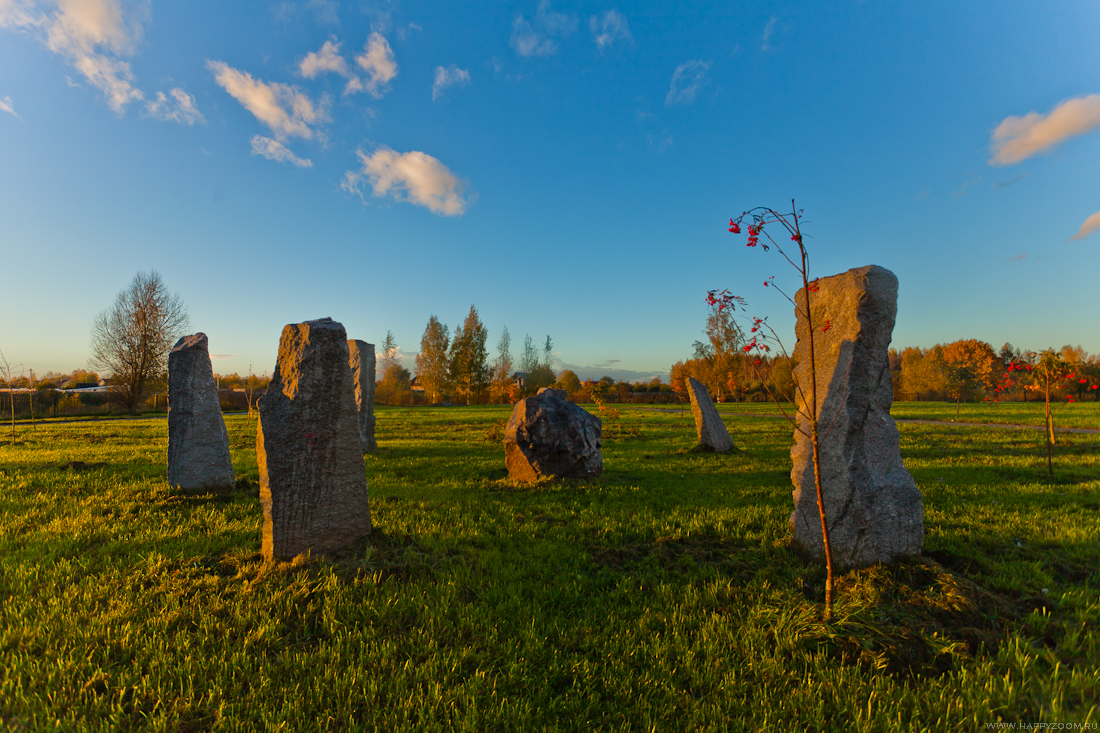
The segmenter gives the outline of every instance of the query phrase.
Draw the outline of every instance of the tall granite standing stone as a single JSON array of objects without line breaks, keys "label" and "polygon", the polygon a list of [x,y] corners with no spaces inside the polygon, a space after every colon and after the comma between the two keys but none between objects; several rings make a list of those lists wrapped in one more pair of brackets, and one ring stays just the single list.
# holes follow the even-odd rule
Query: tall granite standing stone
[{"label": "tall granite standing stone", "polygon": [[688,377],[688,385],[692,411],[696,424],[700,448],[704,450],[722,453],[728,452],[734,448],[733,441],[705,387],[694,378]]},{"label": "tall granite standing stone", "polygon": [[358,426],[363,453],[376,450],[374,405],[376,366],[375,350],[373,345],[361,340],[349,340],[348,345],[358,418]]},{"label": "tall granite standing stone", "polygon": [[505,430],[505,459],[510,479],[532,483],[542,477],[585,478],[597,476],[602,472],[602,424],[600,419],[564,398],[564,390],[543,389],[538,395],[520,400],[515,406]]},{"label": "tall granite standing stone", "polygon": [[208,350],[208,340],[205,334],[198,333],[180,338],[168,355],[168,431],[168,482],[174,488],[191,492],[227,492],[234,486],[235,480],[227,434]]},{"label": "tall granite standing stone", "polygon": [[[896,314],[898,280],[891,271],[871,265],[817,281],[818,289],[811,297],[820,443],[820,464],[824,502],[834,564],[839,569],[865,566],[921,552],[924,537],[922,496],[901,460],[898,430],[890,414],[892,391],[888,351]],[[810,439],[796,430],[796,442],[792,450],[795,509],[790,518],[794,546],[813,557],[824,558]],[[810,433],[809,406],[811,378],[808,323],[804,315],[806,293],[800,289],[796,295],[797,334],[795,380],[801,386],[798,425]]]},{"label": "tall granite standing stone", "polygon": [[368,493],[345,328],[328,318],[285,326],[281,336],[277,364],[270,385],[258,403],[257,459],[260,475],[260,496],[264,515],[262,551],[265,558],[290,559],[303,553],[325,554],[347,548],[371,533]]}]

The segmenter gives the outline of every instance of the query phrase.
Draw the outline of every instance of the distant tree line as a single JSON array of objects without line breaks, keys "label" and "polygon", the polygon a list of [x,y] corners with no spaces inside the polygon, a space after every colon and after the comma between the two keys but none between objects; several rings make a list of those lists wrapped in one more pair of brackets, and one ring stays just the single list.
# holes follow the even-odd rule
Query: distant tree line
[{"label": "distant tree line", "polygon": [[[911,347],[888,351],[894,399],[901,401],[934,400],[961,403],[993,399],[1023,401],[1041,399],[1042,386],[1034,379],[1020,378],[1013,380],[1009,388],[998,388],[1011,365],[1037,365],[1045,354],[1055,354],[1074,377],[1061,383],[1059,396],[1081,401],[1090,398],[1100,401],[1100,390],[1091,386],[1100,383],[1100,355],[1088,355],[1081,346],[1066,345],[1059,350],[1050,349],[1040,352],[1017,349],[1007,342],[997,351],[988,343],[977,339],[964,339],[928,348]],[[745,353],[743,334],[729,309],[722,310],[712,306],[709,310],[704,331],[707,341],[696,341],[692,358],[676,362],[670,369],[670,381],[674,390],[681,392],[686,389],[686,378],[692,377],[703,383],[716,401],[768,401],[769,393],[781,399],[792,400],[794,396],[793,362],[782,355],[761,358]]]},{"label": "distant tree line", "polygon": [[503,327],[492,358],[488,347],[489,331],[480,318],[475,305],[471,305],[469,313],[454,332],[435,315],[430,316],[421,339],[420,350],[415,359],[415,375],[399,363],[398,348],[391,331],[379,350],[378,370],[380,378],[376,386],[376,401],[383,404],[432,404],[447,401],[459,404],[511,403],[546,386],[552,386],[556,379],[553,363],[553,341],[548,334],[540,350],[530,335],[525,336],[522,352],[517,360],[513,357],[511,336],[507,326]]},{"label": "distant tree line", "polygon": [[[1078,402],[1087,399],[1100,400],[1100,391],[1090,386],[1100,382],[1100,354],[1089,355],[1081,346],[1064,345],[1060,350],[1048,349],[1040,352],[1018,349],[1007,343],[996,351],[986,342],[975,339],[965,339],[929,348],[907,347],[900,352],[890,349],[890,362],[895,400],[944,400],[959,403],[992,399],[1010,364],[1037,365],[1044,354],[1056,354],[1076,377],[1061,386],[1061,396],[1073,396]],[[1042,400],[1042,386],[1034,380],[1016,379],[1009,389],[999,392],[1000,400],[1025,401]]]}]

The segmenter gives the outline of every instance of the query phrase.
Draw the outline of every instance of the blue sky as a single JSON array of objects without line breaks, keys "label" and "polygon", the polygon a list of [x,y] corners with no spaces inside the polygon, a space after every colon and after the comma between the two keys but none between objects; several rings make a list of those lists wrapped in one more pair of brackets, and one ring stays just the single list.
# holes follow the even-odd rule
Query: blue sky
[{"label": "blue sky", "polygon": [[633,379],[663,374],[701,338],[707,289],[729,288],[784,333],[793,332],[791,306],[761,284],[768,275],[794,288],[794,271],[725,230],[728,218],[756,205],[804,207],[813,273],[824,276],[871,263],[892,269],[901,281],[894,346],[927,345],[969,337],[1035,349],[1072,343],[1100,353],[1096,298],[1100,256],[1100,6],[1090,0],[1042,7],[1023,2],[645,3],[468,3],[300,1],[167,4],[118,0],[0,0],[0,271],[4,272],[0,347],[9,361],[43,373],[86,366],[91,322],[139,270],[155,269],[188,306],[194,330],[207,332],[218,372],[272,370],[283,324],[327,316],[343,322],[351,337],[379,343],[391,329],[410,363],[430,314],[454,328],[475,303],[494,343],[506,324],[517,352],[525,334],[554,340],[560,367]]}]

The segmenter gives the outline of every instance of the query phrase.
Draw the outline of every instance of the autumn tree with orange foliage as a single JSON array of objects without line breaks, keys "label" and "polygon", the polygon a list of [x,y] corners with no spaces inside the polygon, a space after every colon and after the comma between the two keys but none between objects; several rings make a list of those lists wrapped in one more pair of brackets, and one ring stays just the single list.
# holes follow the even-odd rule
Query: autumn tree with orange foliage
[{"label": "autumn tree with orange foliage", "polygon": [[946,369],[947,389],[956,402],[956,416],[959,417],[959,404],[964,399],[969,400],[976,399],[995,387],[1003,369],[1003,363],[989,343],[975,339],[967,339],[950,343],[943,348],[942,359]]}]

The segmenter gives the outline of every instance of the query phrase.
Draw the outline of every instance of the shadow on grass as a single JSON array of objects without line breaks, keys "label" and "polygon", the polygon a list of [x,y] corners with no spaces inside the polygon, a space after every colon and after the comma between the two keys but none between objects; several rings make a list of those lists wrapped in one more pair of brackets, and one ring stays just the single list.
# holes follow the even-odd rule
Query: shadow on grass
[{"label": "shadow on grass", "polygon": [[[1054,650],[1065,631],[1056,601],[1029,593],[993,593],[964,576],[979,567],[980,560],[941,550],[883,565],[849,571],[838,577],[834,618],[829,624],[823,621],[825,566],[801,557],[787,546],[766,547],[706,533],[587,548],[591,563],[609,573],[634,575],[640,580],[698,579],[700,566],[707,566],[741,593],[732,593],[726,605],[711,610],[736,616],[748,614],[754,580],[787,588],[791,602],[814,605],[816,620],[801,628],[797,645],[809,653],[821,653],[840,664],[904,679],[937,677],[956,670],[973,659],[995,657],[1001,644],[1021,632],[1030,614],[1039,613],[1055,622],[1045,624],[1041,642]],[[1086,564],[1058,560],[1059,571],[1070,582],[1082,582],[1100,571]],[[978,548],[978,552],[996,552],[998,548]]]}]

